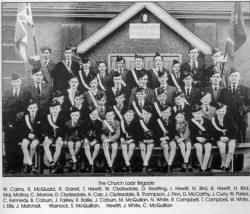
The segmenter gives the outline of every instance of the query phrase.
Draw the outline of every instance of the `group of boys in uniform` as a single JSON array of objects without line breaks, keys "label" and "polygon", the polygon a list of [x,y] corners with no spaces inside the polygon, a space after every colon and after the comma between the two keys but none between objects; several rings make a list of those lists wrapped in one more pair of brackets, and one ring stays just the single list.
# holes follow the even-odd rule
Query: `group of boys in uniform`
[{"label": "group of boys in uniform", "polygon": [[[97,159],[101,154],[107,172],[114,173],[117,159],[122,160],[123,170],[130,173],[135,169],[133,159],[135,147],[140,147],[141,164],[140,171],[151,172],[150,162],[154,147],[162,147],[162,154],[164,161],[163,168],[164,172],[171,172],[175,170],[175,158],[178,146],[182,160],[182,171],[192,171],[191,148],[195,149],[201,172],[209,171],[213,144],[219,147],[221,162],[220,167],[222,171],[229,171],[236,144],[245,142],[247,123],[247,115],[250,105],[250,89],[239,84],[240,74],[236,69],[231,69],[226,87],[221,80],[226,76],[219,68],[223,62],[220,51],[215,49],[212,54],[212,64],[206,67],[198,59],[198,49],[193,47],[189,51],[190,61],[182,64],[178,61],[174,60],[170,71],[163,67],[163,57],[157,52],[154,57],[155,67],[150,70],[145,70],[142,55],[135,55],[135,68],[128,70],[124,58],[118,55],[116,59],[116,68],[108,73],[106,61],[99,61],[97,70],[92,69],[89,58],[82,56],[80,63],[73,60],[71,48],[65,48],[65,59],[54,65],[50,58],[51,49],[47,47],[42,49],[43,58],[33,64],[32,73],[32,83],[25,87],[21,87],[22,81],[18,75],[12,73],[11,80],[12,89],[6,92],[3,98],[3,122],[5,134],[5,143],[6,155],[10,170],[15,170],[19,167],[13,159],[18,153],[18,143],[21,143],[24,173],[36,173],[34,157],[38,145],[43,144],[45,156],[48,161],[51,173],[56,173],[63,167],[61,159],[63,146],[67,145],[71,160],[71,171],[75,171],[80,167],[82,171],[96,172]],[[119,146],[122,151],[122,158],[117,156]]]}]

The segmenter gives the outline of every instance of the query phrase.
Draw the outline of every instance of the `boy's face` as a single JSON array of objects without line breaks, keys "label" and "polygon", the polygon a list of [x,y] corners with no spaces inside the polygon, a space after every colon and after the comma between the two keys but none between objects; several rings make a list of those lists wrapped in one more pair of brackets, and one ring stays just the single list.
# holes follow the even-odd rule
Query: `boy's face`
[{"label": "boy's face", "polygon": [[83,103],[83,97],[79,96],[78,96],[74,98],[75,105],[79,106],[80,105]]},{"label": "boy's face", "polygon": [[136,58],[135,60],[135,64],[136,68],[141,69],[143,66],[143,59],[141,58]]},{"label": "boy's face", "polygon": [[221,79],[220,75],[221,74],[217,73],[213,75],[210,79],[212,83],[213,84],[218,85],[220,83]]},{"label": "boy's face", "polygon": [[162,57],[160,56],[156,56],[158,57],[154,57],[156,58],[154,59],[156,67],[158,68],[162,67],[163,63]]},{"label": "boy's face", "polygon": [[32,75],[32,78],[34,82],[38,84],[42,82],[43,78],[43,74],[42,71],[40,71]]},{"label": "boy's face", "polygon": [[51,114],[55,114],[59,113],[60,109],[60,105],[55,106],[51,107],[50,108],[50,112]]},{"label": "boy's face", "polygon": [[106,99],[107,98],[103,97],[99,100],[97,100],[98,105],[101,105],[102,106],[106,104]]},{"label": "boy's face", "polygon": [[114,121],[115,115],[113,111],[109,112],[107,112],[105,117],[106,117],[107,122],[113,122]]},{"label": "boy's face", "polygon": [[164,75],[158,78],[158,79],[160,83],[160,84],[164,85],[168,80],[168,76],[166,72]]},{"label": "boy's face", "polygon": [[219,116],[225,116],[225,115],[227,111],[226,107],[216,110],[216,114]]},{"label": "boy's face", "polygon": [[124,68],[125,67],[125,63],[124,60],[119,61],[117,63],[117,67],[119,70]]},{"label": "boy's face", "polygon": [[180,72],[180,66],[181,68],[180,63],[176,63],[178,64],[174,64],[173,67],[172,67],[174,72],[176,73]]},{"label": "boy's face", "polygon": [[98,111],[96,108],[95,110],[91,112],[89,116],[90,116],[90,119],[94,121],[95,120],[98,118]]},{"label": "boy's face", "polygon": [[132,121],[134,117],[134,113],[132,112],[126,112],[124,116],[124,117],[126,121],[127,123],[128,121],[128,123]]},{"label": "boy's face", "polygon": [[71,89],[77,89],[79,83],[77,78],[71,78],[69,82],[69,85]]},{"label": "boy's face", "polygon": [[171,111],[169,107],[167,110],[166,108],[166,110],[162,112],[162,115],[163,119],[169,119],[170,115],[171,117]]},{"label": "boy's face", "polygon": [[28,106],[28,110],[30,114],[31,115],[35,115],[38,109],[38,107],[36,103],[32,104]]},{"label": "boy's face", "polygon": [[90,82],[90,87],[95,89],[96,87],[97,89],[98,84],[97,79],[95,79]]},{"label": "boy's face", "polygon": [[66,49],[64,55],[66,60],[71,60],[73,54],[71,49],[67,50]]},{"label": "boy's face", "polygon": [[144,121],[145,119],[145,121],[150,119],[152,115],[150,112],[148,112],[143,109],[142,112],[142,117]]},{"label": "boy's face", "polygon": [[165,103],[167,99],[167,95],[164,93],[163,93],[159,95],[158,94],[157,98],[160,103]]},{"label": "boy's face", "polygon": [[185,121],[185,118],[183,114],[178,113],[175,118],[177,123],[181,123]]},{"label": "boy's face", "polygon": [[101,73],[105,73],[107,68],[105,63],[101,63],[98,65],[98,69]]},{"label": "boy's face", "polygon": [[217,62],[223,57],[220,51],[216,52],[212,57],[212,59],[215,61],[213,62]]},{"label": "boy's face", "polygon": [[202,111],[196,111],[198,112],[194,112],[192,113],[195,120],[201,120],[202,119],[202,115],[203,115]]},{"label": "boy's face", "polygon": [[138,101],[141,101],[145,99],[146,94],[144,90],[140,91],[136,93],[136,98],[137,96]]},{"label": "boy's face", "polygon": [[198,50],[199,49],[195,48],[191,50],[190,49],[189,55],[191,60],[197,60],[198,54]]},{"label": "boy's face", "polygon": [[72,112],[70,115],[73,122],[77,122],[79,120],[80,116],[80,112],[78,111],[74,111],[76,112]]},{"label": "boy's face", "polygon": [[140,85],[144,87],[147,85],[148,79],[148,77],[149,76],[145,75],[139,79],[139,85]]},{"label": "boy's face", "polygon": [[50,59],[51,55],[50,51],[46,49],[42,52],[42,57],[46,60]]},{"label": "boy's face", "polygon": [[89,70],[89,69],[91,65],[89,60],[87,63],[82,63],[83,69],[85,70]]},{"label": "boy's face", "polygon": [[193,78],[191,76],[187,76],[187,77],[183,79],[183,81],[186,87],[187,86],[191,86],[193,82]]},{"label": "boy's face", "polygon": [[119,77],[113,77],[113,81],[115,86],[118,85],[122,84],[121,83],[121,79],[122,80],[121,76],[117,76]]},{"label": "boy's face", "polygon": [[22,81],[21,79],[16,79],[18,80],[13,80],[12,79],[11,84],[13,88],[14,89],[19,89],[21,87]]},{"label": "boy's face", "polygon": [[123,104],[125,100],[125,98],[123,94],[122,95],[115,97],[116,103],[119,104]]},{"label": "boy's face", "polygon": [[209,105],[211,102],[211,96],[208,95],[206,96],[201,99],[201,103],[204,105]]},{"label": "boy's face", "polygon": [[183,105],[184,101],[182,97],[180,96],[179,96],[174,99],[175,103],[175,104],[179,106],[179,105]]}]

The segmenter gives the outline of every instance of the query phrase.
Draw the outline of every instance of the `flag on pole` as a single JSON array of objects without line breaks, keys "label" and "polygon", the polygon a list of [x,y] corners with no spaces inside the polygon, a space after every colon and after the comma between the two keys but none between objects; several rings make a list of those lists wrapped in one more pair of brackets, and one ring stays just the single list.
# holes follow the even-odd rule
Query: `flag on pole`
[{"label": "flag on pole", "polygon": [[234,53],[243,45],[246,40],[246,32],[245,28],[243,15],[241,7],[241,2],[234,2],[234,4],[230,19],[230,24],[228,33],[228,37],[226,45],[226,52],[232,61],[234,58]]},{"label": "flag on pole", "polygon": [[33,27],[33,20],[32,16],[30,3],[19,3],[18,6],[17,16],[15,34],[15,39],[14,37],[15,44],[15,48],[18,54],[22,59],[25,62],[27,62],[27,52],[28,32],[28,27]]}]

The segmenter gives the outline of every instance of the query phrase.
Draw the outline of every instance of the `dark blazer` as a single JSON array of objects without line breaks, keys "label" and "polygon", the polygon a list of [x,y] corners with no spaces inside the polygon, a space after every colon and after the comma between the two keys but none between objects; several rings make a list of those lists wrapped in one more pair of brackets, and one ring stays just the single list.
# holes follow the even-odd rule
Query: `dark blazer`
[{"label": "dark blazer", "polygon": [[[92,100],[90,94],[89,96],[89,91],[86,91],[82,94],[84,94],[84,98],[87,106],[90,106],[94,108],[95,106]],[[99,94],[104,93],[102,91],[98,89],[97,92],[98,93],[94,96],[96,99],[97,94]]]},{"label": "dark blazer", "polygon": [[184,112],[185,114],[186,121],[189,121],[191,119],[192,115],[191,110],[191,106],[185,103],[183,108],[179,110],[180,109],[176,106],[177,105],[173,106],[173,113],[175,113],[171,116],[175,117],[176,114],[180,112]]},{"label": "dark blazer", "polygon": [[175,124],[171,118],[169,118],[168,122],[164,120],[161,118],[159,118],[159,119],[162,123],[167,132],[167,133],[165,136],[164,133],[158,122],[157,123],[158,127],[157,131],[158,130],[157,136],[158,136],[160,140],[161,137],[168,136],[170,141],[172,139],[173,139],[177,133],[176,134]]},{"label": "dark blazer", "polygon": [[[228,112],[232,114],[234,117],[235,118],[239,117],[241,115],[246,115],[246,113],[250,111],[250,89],[247,87],[242,85],[238,85],[238,87],[234,95],[233,95],[231,91],[231,87],[229,86],[226,88],[222,89],[220,95],[218,99],[218,101],[228,106]],[[241,111],[243,106],[245,106],[245,111]]]},{"label": "dark blazer", "polygon": [[34,82],[32,82],[32,83],[24,88],[25,94],[25,96],[24,94],[26,100],[30,100],[31,99],[38,103],[38,107],[44,109],[48,109],[48,105],[52,97],[52,89],[51,85],[44,83],[41,84],[41,91],[40,96],[36,88]]},{"label": "dark blazer", "polygon": [[54,90],[58,90],[62,91],[68,88],[68,81],[72,75],[75,76],[77,76],[78,71],[80,70],[80,66],[78,62],[72,60],[71,66],[70,68],[70,72],[68,69],[64,64],[62,61],[61,61],[57,63],[52,71],[53,88]]},{"label": "dark blazer", "polygon": [[180,68],[181,74],[181,79],[183,82],[183,78],[184,72],[191,72],[193,74],[193,78],[197,83],[194,84],[194,86],[198,88],[202,88],[205,84],[203,79],[204,75],[204,67],[205,65],[203,61],[199,60],[198,61],[198,68],[197,66],[196,71],[193,72],[189,63],[190,62],[183,63],[181,66],[181,70]]},{"label": "dark blazer", "polygon": [[83,84],[79,74],[80,71],[81,73],[84,81],[89,87],[90,80],[90,76],[96,76],[96,73],[91,67],[87,76],[86,73],[82,70],[84,69],[80,69],[76,74],[79,80],[79,89],[80,91],[84,91],[84,92],[88,90]]},{"label": "dark blazer", "polygon": [[196,138],[199,137],[203,137],[207,139],[210,143],[212,142],[211,139],[213,135],[212,136],[213,131],[211,121],[207,120],[209,119],[203,118],[204,121],[202,125],[205,129],[203,132],[197,125],[192,122],[192,119],[189,124],[190,132],[190,138],[193,144],[197,142]]},{"label": "dark blazer", "polygon": [[151,105],[154,107],[154,111],[153,115],[158,118],[159,116],[160,118],[160,116],[157,111],[156,107],[157,105],[160,111],[161,111],[165,108],[169,106],[172,106],[172,104],[167,102],[167,101],[162,105],[158,100],[156,101]]},{"label": "dark blazer", "polygon": [[83,121],[79,120],[77,124],[74,126],[72,126],[72,120],[70,120],[65,123],[65,128],[66,140],[69,141],[78,141],[82,140],[83,132]]},{"label": "dark blazer", "polygon": [[45,61],[43,60],[41,60],[42,71],[43,73],[45,82],[49,84],[52,84],[52,80],[51,75],[52,75],[52,71],[54,68],[56,64],[50,59],[48,63],[45,66]]},{"label": "dark blazer", "polygon": [[[153,90],[149,88],[148,89],[147,87],[146,92],[145,102],[152,104],[153,104],[153,103],[156,99],[154,90]],[[129,101],[129,105],[131,105],[133,101],[137,100],[136,95],[137,88],[136,88],[132,89],[132,90]]]},{"label": "dark blazer", "polygon": [[[100,74],[100,79],[102,84],[104,87],[106,91],[111,87],[112,83],[112,78],[111,73],[110,75],[107,71],[104,76],[103,78]],[[98,87],[102,90],[100,86]]]},{"label": "dark blazer", "polygon": [[[122,116],[123,116],[128,109],[128,106],[127,105],[123,105],[122,109],[118,109],[118,108],[117,109],[120,113]],[[115,110],[116,120],[119,121],[121,120],[116,111]],[[117,105],[115,105],[113,106],[111,107],[115,108],[113,107],[116,106],[117,107]]]},{"label": "dark blazer", "polygon": [[168,82],[168,84],[174,87],[176,87],[176,86],[173,79],[175,79],[181,89],[184,85],[183,81],[182,79],[183,75],[182,75],[180,70],[180,75],[178,80],[174,72],[172,72],[174,71],[170,72]]},{"label": "dark blazer", "polygon": [[[115,97],[115,91],[114,87],[112,87],[108,89],[106,93],[107,93],[107,100],[108,104],[113,106],[114,105],[116,104]],[[127,88],[123,86],[122,85],[120,90],[123,91],[124,95],[125,93],[125,102],[124,100],[125,105],[128,105],[129,101],[129,98],[130,94],[128,92]]]},{"label": "dark blazer", "polygon": [[[213,137],[216,141],[220,139],[220,137],[225,136],[229,138],[230,139],[236,139],[236,127],[232,118],[232,117],[227,114],[226,114],[223,119],[223,126],[220,125],[219,121],[217,116],[216,116],[211,120],[215,122],[213,123],[212,121],[213,129]],[[220,129],[222,130],[226,130],[225,132],[219,131],[216,127],[216,126]],[[215,127],[214,124],[216,125]]]},{"label": "dark blazer", "polygon": [[127,124],[125,120],[124,121],[124,127],[127,134],[124,133],[122,127],[121,128],[121,137],[124,137],[125,140],[131,140],[129,139],[137,140],[138,136],[137,131],[138,133],[138,128],[140,125],[138,120],[134,118],[130,123],[131,124]]},{"label": "dark blazer", "polygon": [[99,141],[100,139],[100,137],[102,129],[102,122],[99,120],[92,121],[89,117],[86,121],[85,119],[84,125],[83,138],[87,138],[90,141],[96,140]]},{"label": "dark blazer", "polygon": [[[46,120],[45,120],[43,128],[44,132],[44,137],[49,136],[47,137],[56,139],[59,137],[64,138],[65,134],[65,129],[66,115],[63,114],[65,113],[59,112],[58,116],[56,121],[52,121],[52,117],[51,114],[47,115]],[[48,117],[51,117],[52,125],[51,124],[49,121]],[[54,129],[53,124],[59,128]]]},{"label": "dark blazer", "polygon": [[[148,71],[149,79],[148,86],[149,88],[154,89],[160,86],[160,83],[158,79],[158,74],[156,77],[155,71],[154,73],[153,69],[152,69]],[[169,70],[165,68],[162,68],[162,72],[164,72],[164,70],[167,74],[168,76],[169,74]]]},{"label": "dark blazer", "polygon": [[[138,83],[136,83],[133,75],[131,69],[128,74],[128,86],[129,90],[131,90],[138,85],[136,84]],[[149,77],[149,72],[146,70],[145,69],[139,70],[134,69],[136,75],[138,80],[140,79],[138,78],[142,72],[144,72],[148,74]]]},{"label": "dark blazer", "polygon": [[152,116],[146,125],[145,121],[144,123],[149,130],[150,131],[145,131],[141,125],[139,121],[139,123],[140,125],[137,130],[138,130],[138,139],[139,141],[148,140],[153,139],[151,140],[156,140],[157,138],[157,129],[158,127],[156,121]]},{"label": "dark blazer", "polygon": [[185,97],[187,101],[191,106],[195,104],[200,104],[200,100],[202,95],[201,96],[201,92],[200,89],[193,87],[191,89],[190,95],[188,98],[185,90],[185,89],[184,87],[182,91],[184,92],[185,96]]},{"label": "dark blazer", "polygon": [[[152,104],[146,101],[145,100],[144,104],[142,108],[140,107],[137,99],[135,99],[135,104],[140,112],[142,112],[143,107],[148,105],[152,105]],[[131,101],[131,105],[130,103],[129,108],[133,109],[135,111],[135,115],[138,117],[140,117],[137,113],[135,109],[133,104],[132,103]]]},{"label": "dark blazer", "polygon": [[23,113],[27,110],[25,101],[24,92],[24,91],[21,87],[18,98],[14,97],[13,96],[13,89],[8,90],[4,92],[2,99],[2,114],[3,128],[10,128],[14,127],[15,124],[17,119],[18,119],[17,115],[19,112],[23,112]]},{"label": "dark blazer", "polygon": [[[42,118],[43,120],[41,113],[40,115],[39,111],[38,111],[34,120],[33,123],[31,122],[30,115],[28,114],[24,115],[24,116],[20,121],[18,124],[19,126],[20,139],[28,138],[29,133],[31,133],[35,135],[35,138],[41,139],[42,137],[42,127],[43,129]],[[31,125],[31,129],[29,128],[25,119],[27,117]]]}]

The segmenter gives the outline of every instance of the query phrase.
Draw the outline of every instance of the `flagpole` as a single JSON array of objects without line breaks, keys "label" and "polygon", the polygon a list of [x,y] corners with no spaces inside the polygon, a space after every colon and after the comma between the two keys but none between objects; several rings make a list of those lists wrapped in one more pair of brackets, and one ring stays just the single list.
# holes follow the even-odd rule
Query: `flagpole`
[{"label": "flagpole", "polygon": [[35,51],[35,55],[39,54],[38,53],[37,50],[37,46],[35,32],[35,28],[33,25],[32,29],[33,39]]},{"label": "flagpole", "polygon": [[226,42],[226,45],[224,53],[223,62],[221,72],[221,79],[223,76],[224,68],[226,55],[227,53],[228,42]]}]

